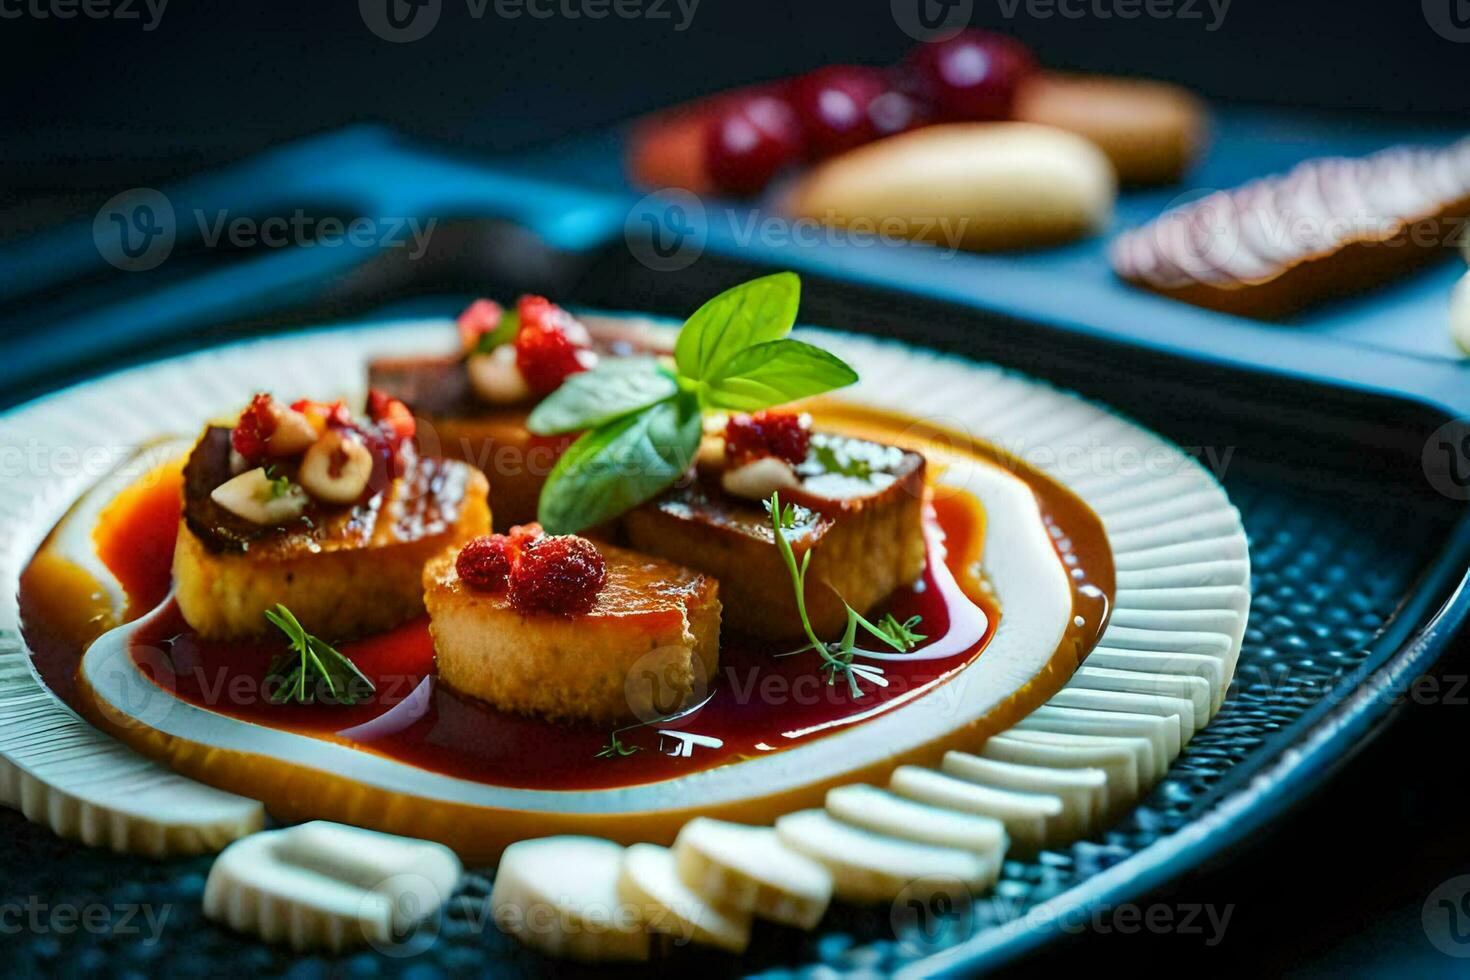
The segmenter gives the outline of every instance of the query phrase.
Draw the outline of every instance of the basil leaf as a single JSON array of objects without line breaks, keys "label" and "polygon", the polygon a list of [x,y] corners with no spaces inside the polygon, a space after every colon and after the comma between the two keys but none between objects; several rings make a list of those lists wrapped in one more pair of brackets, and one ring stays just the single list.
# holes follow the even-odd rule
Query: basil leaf
[{"label": "basil leaf", "polygon": [[472,352],[476,354],[487,354],[503,344],[513,341],[519,329],[519,315],[517,310],[506,310],[502,312],[500,321],[494,329],[480,335]]},{"label": "basil leaf", "polygon": [[844,387],[858,381],[857,373],[841,359],[822,349],[800,341],[785,339],[756,345],[738,353],[726,363],[720,375],[705,382],[704,394],[706,403],[712,407],[741,411],[755,411]]},{"label": "basil leaf", "polygon": [[538,519],[549,534],[574,533],[613,518],[654,497],[683,476],[697,453],[702,433],[702,418],[696,397],[686,392],[585,433],[571,446],[554,467],[540,496]]},{"label": "basil leaf", "polygon": [[795,322],[800,296],[800,280],[794,273],[784,272],[752,280],[734,287],[706,302],[684,324],[676,341],[675,358],[679,373],[690,380],[701,381],[718,375],[730,359],[746,348],[785,337]]},{"label": "basil leaf", "polygon": [[541,435],[554,435],[594,428],[664,400],[678,392],[677,382],[652,358],[619,358],[602,361],[594,370],[572,375],[553,393],[536,406],[528,418],[527,426],[531,432]]}]

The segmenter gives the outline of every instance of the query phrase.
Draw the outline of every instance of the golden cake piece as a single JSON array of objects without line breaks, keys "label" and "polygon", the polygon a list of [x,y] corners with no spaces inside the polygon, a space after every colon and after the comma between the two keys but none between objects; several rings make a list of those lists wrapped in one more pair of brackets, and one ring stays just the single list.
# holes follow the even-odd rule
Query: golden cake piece
[{"label": "golden cake piece", "polygon": [[439,677],[451,686],[503,710],[561,720],[582,720],[608,725],[637,720],[646,721],[672,713],[706,692],[718,666],[721,604],[715,579],[661,559],[598,543],[606,568],[606,580],[590,611],[574,615],[519,611],[505,592],[473,589],[456,572],[457,550],[435,558],[424,570],[423,583]]},{"label": "golden cake piece", "polygon": [[[277,527],[255,523],[219,504],[213,492],[235,477],[231,463],[231,430],[211,425],[191,454],[184,471],[184,509],[173,564],[176,600],[186,621],[204,637],[219,638],[265,634],[272,629],[263,613],[279,603],[288,606],[308,631],[337,639],[370,634],[397,626],[423,613],[422,573],[425,563],[436,553],[486,532],[490,523],[485,476],[465,463],[431,458],[409,458],[402,475],[387,482],[384,488],[351,504],[335,505],[312,499],[297,518]],[[283,477],[298,480],[301,468],[287,461],[277,464]]]},{"label": "golden cake piece", "polygon": [[[797,561],[811,552],[805,600],[811,623],[820,636],[840,635],[847,622],[844,601],[865,615],[897,589],[915,582],[924,570],[926,555],[922,526],[925,459],[919,454],[866,441],[817,433],[812,438],[818,452],[793,470],[794,485],[778,488],[783,502],[797,505],[797,522],[789,537]],[[624,516],[624,529],[632,546],[718,577],[728,609],[726,625],[741,633],[784,642],[803,638],[791,577],[776,546],[771,522],[764,505],[773,487],[750,488],[739,496],[721,486],[726,470],[701,464],[699,479],[669,492]],[[820,461],[827,452],[850,463],[849,472],[863,471],[863,477],[829,472]]]}]

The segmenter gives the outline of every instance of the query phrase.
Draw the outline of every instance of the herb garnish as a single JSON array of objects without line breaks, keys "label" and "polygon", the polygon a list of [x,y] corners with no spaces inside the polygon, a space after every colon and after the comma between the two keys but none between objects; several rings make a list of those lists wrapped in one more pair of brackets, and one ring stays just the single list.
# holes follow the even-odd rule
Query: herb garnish
[{"label": "herb garnish", "polygon": [[888,686],[882,668],[867,664],[858,664],[853,661],[869,652],[855,646],[859,627],[900,653],[906,653],[927,637],[913,631],[922,619],[916,615],[901,624],[890,613],[876,626],[843,601],[847,614],[847,624],[842,638],[837,641],[823,641],[815,634],[805,606],[806,574],[812,552],[806,551],[798,564],[786,532],[795,526],[795,515],[790,504],[783,509],[778,493],[774,493],[767,504],[776,545],[791,576],[798,613],[809,642],[804,646],[779,656],[791,656],[815,650],[823,659],[821,669],[827,673],[827,683],[834,686],[839,676],[845,679],[854,698],[861,698],[864,693],[858,685],[859,677],[879,686]]},{"label": "herb garnish", "polygon": [[517,310],[504,310],[496,327],[479,335],[470,354],[488,354],[498,347],[514,340],[519,330],[519,314]]},{"label": "herb garnish", "polygon": [[645,721],[636,722],[610,731],[608,735],[608,743],[595,753],[594,758],[620,758],[629,756],[642,750],[641,746],[626,744],[618,737],[623,733],[670,722],[689,714],[693,709],[687,707],[666,715]]},{"label": "herb garnish", "polygon": [[274,500],[285,497],[291,492],[293,484],[290,478],[284,475],[276,476],[276,468],[273,463],[265,468],[265,475],[270,482],[269,499]]},{"label": "herb garnish", "polygon": [[359,697],[375,692],[375,686],[350,660],[329,644],[307,632],[287,607],[278,603],[274,610],[266,610],[264,616],[289,638],[290,650],[274,658],[267,669],[267,680],[276,682],[269,696],[272,703],[281,704],[293,701],[303,704],[313,703],[320,692],[325,700],[346,705],[355,704]]},{"label": "herb garnish", "polygon": [[602,522],[648,500],[674,484],[689,468],[701,442],[703,413],[714,411],[755,411],[840,388],[857,381],[857,374],[839,358],[817,347],[787,337],[795,322],[801,286],[796,274],[784,272],[743,283],[709,300],[687,319],[678,336],[672,366],[650,358],[606,360],[592,371],[575,375],[540,404],[528,419],[528,429],[541,436],[585,431],[554,467],[541,493],[538,518],[549,533],[571,533]]},{"label": "herb garnish", "polygon": [[642,747],[634,745],[630,746],[622,742],[618,737],[620,733],[634,728],[641,727],[641,725],[633,725],[611,731],[609,735],[609,742],[600,751],[595,754],[594,758],[619,758],[628,756],[640,751]]},{"label": "herb garnish", "polygon": [[813,443],[812,452],[818,465],[827,473],[863,480],[871,479],[873,471],[870,463],[865,459],[854,456],[845,456],[829,445],[822,443]]}]

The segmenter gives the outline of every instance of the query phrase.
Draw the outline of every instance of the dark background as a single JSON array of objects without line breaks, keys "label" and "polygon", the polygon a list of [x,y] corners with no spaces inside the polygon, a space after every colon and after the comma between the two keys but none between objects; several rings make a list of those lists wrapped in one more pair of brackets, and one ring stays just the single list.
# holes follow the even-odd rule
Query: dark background
[{"label": "dark background", "polygon": [[[702,0],[687,31],[675,31],[678,9],[666,20],[599,20],[470,18],[463,0],[447,0],[439,25],[427,38],[407,45],[388,44],[365,29],[355,0],[231,3],[171,0],[155,30],[145,33],[142,20],[0,18],[0,240],[88,211],[120,188],[157,184],[288,139],[358,121],[385,121],[404,131],[490,156],[604,125],[692,95],[840,61],[891,63],[913,42],[896,27],[887,0],[832,2]],[[1224,943],[1213,949],[1184,936],[1092,935],[1063,945],[1019,970],[1111,969],[1358,975],[1470,975],[1470,962],[1447,959],[1427,944],[1419,919],[1423,900],[1441,880],[1470,870],[1470,839],[1458,766],[1470,714],[1464,704],[1408,705],[1386,734],[1309,805],[1255,846],[1180,882],[1159,900],[1236,906]],[[1234,0],[1216,31],[1208,4],[1194,4],[1200,19],[1033,18],[1024,3],[1009,20],[998,0],[975,0],[973,22],[1004,29],[1030,43],[1048,66],[1156,76],[1183,83],[1218,101],[1249,101],[1370,113],[1439,115],[1456,124],[1470,111],[1470,43],[1451,42],[1432,29],[1425,11],[1459,5],[1461,21],[1470,25],[1470,3],[1455,0],[1380,0],[1362,3]],[[1464,649],[1443,670],[1463,675]],[[0,9],[14,11],[36,0],[0,0]]]},{"label": "dark background", "polygon": [[[665,3],[671,19],[501,19],[490,8],[476,20],[464,0],[444,0],[439,24],[426,38],[407,44],[388,44],[366,29],[355,0],[169,0],[155,30],[145,31],[144,0],[109,0],[134,5],[140,20],[0,18],[0,178],[8,233],[49,221],[53,207],[78,214],[113,192],[235,158],[265,145],[358,121],[387,121],[403,130],[492,154],[623,119],[692,95],[835,62],[892,63],[913,41],[896,27],[889,0],[701,0],[687,29],[679,32],[676,0]],[[1390,113],[1464,114],[1470,107],[1470,44],[1448,41],[1432,28],[1423,9],[1463,8],[1460,22],[1470,24],[1467,0],[1232,0],[1216,30],[1207,0],[1152,0],[1199,16],[1163,18],[1034,17],[1008,0],[973,0],[972,22],[1004,29],[1034,46],[1045,65],[1145,75],[1177,80],[1217,100],[1245,100]],[[2,0],[0,11],[13,12],[53,0]],[[77,204],[66,199],[77,189],[109,192]],[[1069,9],[1089,9],[1098,0],[1068,0]]]}]

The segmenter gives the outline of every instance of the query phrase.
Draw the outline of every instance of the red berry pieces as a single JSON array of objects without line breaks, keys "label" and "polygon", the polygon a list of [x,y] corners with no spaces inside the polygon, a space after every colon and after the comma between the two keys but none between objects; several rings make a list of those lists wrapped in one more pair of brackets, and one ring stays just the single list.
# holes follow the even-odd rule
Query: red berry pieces
[{"label": "red berry pieces", "polygon": [[996,120],[1010,117],[1016,92],[1023,80],[1035,71],[1036,63],[1030,51],[1022,44],[1006,36],[979,30],[965,30],[951,39],[921,45],[914,50],[909,63],[916,92],[932,106],[941,118],[951,120]]},{"label": "red berry pieces", "polygon": [[810,448],[810,422],[807,416],[788,412],[762,411],[751,415],[739,414],[731,416],[726,425],[725,446],[727,457],[733,461],[747,461],[768,456],[773,456],[795,465],[806,459]]},{"label": "red berry pieces", "polygon": [[521,612],[543,612],[569,616],[585,613],[592,609],[606,581],[606,562],[591,541],[573,535],[541,537],[522,551],[510,574],[510,601]]},{"label": "red berry pieces", "polygon": [[250,405],[245,409],[231,434],[231,443],[236,452],[247,461],[253,462],[265,457],[268,444],[277,427],[277,420],[271,395],[260,393],[254,396]]},{"label": "red berry pieces", "polygon": [[543,536],[545,532],[540,524],[535,522],[528,524],[515,526],[510,529],[509,538],[517,554]]},{"label": "red berry pieces", "polygon": [[320,427],[341,429],[353,427],[353,420],[350,413],[342,401],[329,403],[308,399],[300,399],[291,405],[292,409],[305,415]]},{"label": "red berry pieces", "polygon": [[709,175],[719,189],[733,194],[752,194],[762,190],[777,172],[802,158],[805,148],[801,125],[796,112],[785,99],[769,94],[756,94],[735,100],[712,118],[706,133],[705,162]]},{"label": "red berry pieces", "polygon": [[517,367],[533,391],[541,395],[549,394],[571,375],[588,369],[596,360],[590,349],[590,338],[585,328],[575,318],[543,297],[529,295],[521,297],[518,309],[520,324],[515,341]]},{"label": "red berry pieces", "polygon": [[456,559],[456,571],[462,581],[477,590],[498,591],[504,587],[514,563],[514,554],[510,539],[503,535],[496,534],[478,537],[466,543],[461,549]]},{"label": "red berry pieces", "polygon": [[394,440],[400,442],[412,439],[416,431],[416,418],[402,401],[375,389],[370,389],[367,404],[369,416]]},{"label": "red berry pieces", "polygon": [[808,156],[817,159],[842,152],[877,138],[878,131],[870,111],[872,103],[887,91],[888,85],[883,70],[864,66],[835,65],[819,69],[796,79],[791,85],[790,98],[805,133]]},{"label": "red berry pieces", "polygon": [[499,304],[487,299],[478,299],[467,308],[458,316],[457,324],[462,351],[467,353],[474,350],[482,336],[496,329],[500,324],[503,312]]}]

